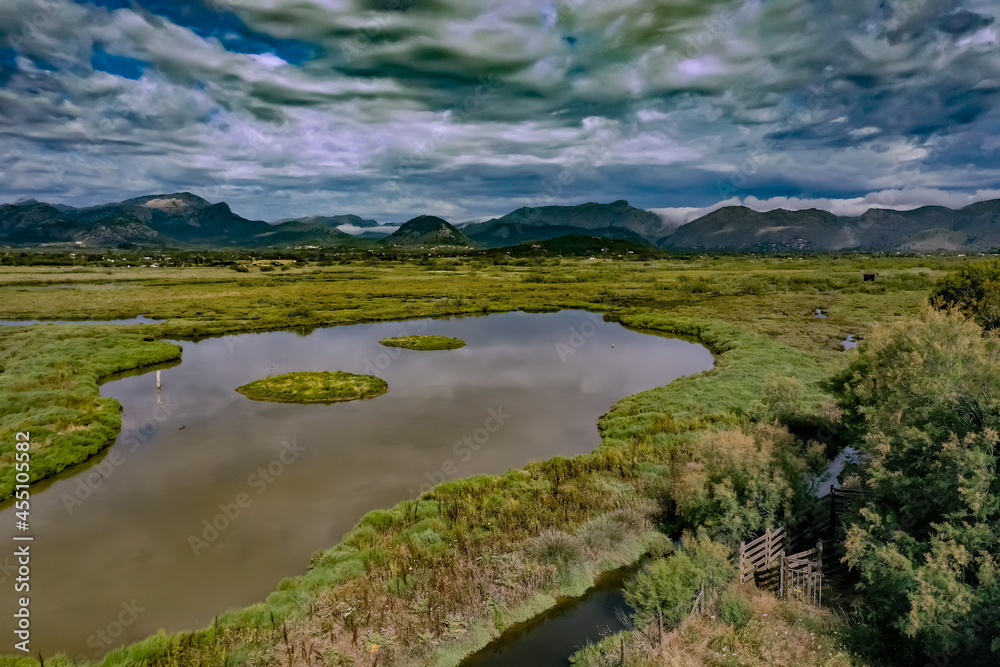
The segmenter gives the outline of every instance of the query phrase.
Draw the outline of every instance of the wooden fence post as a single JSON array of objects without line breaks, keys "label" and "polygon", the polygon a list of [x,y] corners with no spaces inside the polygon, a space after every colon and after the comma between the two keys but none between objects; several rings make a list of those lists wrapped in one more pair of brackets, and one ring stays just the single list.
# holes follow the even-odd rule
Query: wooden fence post
[{"label": "wooden fence post", "polygon": [[830,498],[830,525],[831,537],[836,537],[837,533],[836,534],[837,512],[836,505],[837,489],[832,487]]},{"label": "wooden fence post", "polygon": [[785,558],[784,553],[781,553],[779,557],[779,598],[784,598],[785,582]]}]

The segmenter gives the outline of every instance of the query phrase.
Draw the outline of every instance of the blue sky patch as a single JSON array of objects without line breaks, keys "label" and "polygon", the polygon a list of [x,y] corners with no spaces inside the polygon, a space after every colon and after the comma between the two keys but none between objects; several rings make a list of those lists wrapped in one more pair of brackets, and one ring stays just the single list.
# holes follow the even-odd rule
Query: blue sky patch
[{"label": "blue sky patch", "polygon": [[142,61],[129,57],[112,54],[105,51],[102,45],[95,43],[91,59],[91,65],[94,69],[134,80],[140,79],[147,64]]}]

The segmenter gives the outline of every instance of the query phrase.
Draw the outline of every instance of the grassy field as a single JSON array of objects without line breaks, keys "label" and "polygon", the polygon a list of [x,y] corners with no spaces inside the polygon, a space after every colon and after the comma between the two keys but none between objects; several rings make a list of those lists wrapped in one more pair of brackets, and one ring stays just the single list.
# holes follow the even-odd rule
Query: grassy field
[{"label": "grassy field", "polygon": [[299,372],[267,377],[239,387],[235,390],[253,400],[294,403],[331,403],[371,398],[388,392],[388,384],[383,380],[374,376],[353,374],[341,371],[333,372]]},{"label": "grassy field", "polygon": [[465,342],[458,339],[444,336],[428,335],[411,335],[381,339],[380,344],[384,346],[402,348],[414,350],[446,350],[457,349],[465,346]]},{"label": "grassy field", "polygon": [[[861,339],[875,326],[915,313],[936,277],[966,261],[959,258],[711,258],[633,262],[547,258],[494,264],[472,258],[424,262],[367,260],[347,265],[296,268],[274,275],[214,268],[93,270],[14,268],[0,271],[0,318],[120,318],[140,315],[164,319],[162,323],[112,327],[4,327],[0,332],[0,397],[7,403],[0,442],[12,442],[12,431],[56,425],[47,449],[69,460],[91,455],[69,446],[83,432],[97,449],[110,443],[117,426],[92,416],[112,407],[97,392],[97,381],[113,371],[176,359],[177,348],[161,339],[293,327],[300,329],[357,322],[521,310],[588,309],[641,330],[695,337],[719,355],[715,370],[620,400],[601,420],[602,445],[591,454],[531,464],[522,470],[446,483],[419,498],[367,514],[341,543],[315,555],[308,573],[283,581],[266,602],[223,614],[210,629],[151,639],[110,653],[105,665],[420,664],[452,665],[507,627],[552,603],[554,595],[580,593],[596,574],[658,548],[664,537],[655,531],[672,451],[711,429],[736,428],[745,423],[771,377],[797,377],[804,389],[800,409],[820,413],[826,400],[821,382],[851,358],[839,345],[849,333]],[[77,402],[58,424],[52,418],[72,396]],[[877,283],[863,283],[861,272],[878,270]],[[58,371],[61,385],[46,387]],[[61,658],[45,664],[70,664]]]}]

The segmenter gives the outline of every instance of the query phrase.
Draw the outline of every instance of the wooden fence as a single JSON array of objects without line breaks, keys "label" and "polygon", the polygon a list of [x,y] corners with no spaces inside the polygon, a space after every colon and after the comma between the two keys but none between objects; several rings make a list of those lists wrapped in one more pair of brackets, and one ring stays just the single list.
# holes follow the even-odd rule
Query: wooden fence
[{"label": "wooden fence", "polygon": [[784,553],[787,538],[786,529],[782,526],[773,531],[769,531],[749,543],[745,542],[741,543],[738,559],[739,579],[742,584],[754,578],[758,572],[764,571],[777,561],[780,555]]},{"label": "wooden fence", "polygon": [[737,556],[738,577],[741,584],[752,580],[759,587],[775,590],[780,597],[794,598],[806,603],[818,606],[822,604],[822,588],[824,575],[835,574],[847,569],[843,562],[845,530],[842,519],[863,503],[867,494],[857,490],[833,488],[830,494],[819,500],[807,515],[796,517],[797,528],[794,533],[782,526],[766,532],[752,541],[741,543]]},{"label": "wooden fence", "polygon": [[787,529],[782,526],[772,531],[768,531],[751,542],[741,544],[738,555],[739,581],[743,583],[753,580],[758,587],[775,589],[780,597],[791,597],[812,605],[820,605],[822,600],[823,558],[823,541],[817,541],[815,548],[786,555],[789,542]]}]

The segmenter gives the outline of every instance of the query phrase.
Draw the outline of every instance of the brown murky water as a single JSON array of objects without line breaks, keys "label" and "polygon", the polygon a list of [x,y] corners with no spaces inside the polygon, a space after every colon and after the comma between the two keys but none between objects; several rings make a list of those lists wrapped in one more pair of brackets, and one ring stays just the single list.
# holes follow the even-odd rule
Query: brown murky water
[{"label": "brown murky water", "polygon": [[[332,546],[366,512],[413,496],[437,481],[483,473],[499,473],[535,460],[590,451],[600,443],[595,421],[619,398],[711,367],[714,359],[704,346],[630,331],[586,312],[566,311],[549,314],[506,313],[487,317],[371,324],[321,329],[307,335],[285,332],[251,334],[184,343],[183,362],[161,371],[162,388],[158,395],[153,371],[105,383],[101,390],[124,405],[123,431],[109,452],[52,483],[38,485],[32,499],[32,651],[50,655],[58,651],[93,659],[111,648],[152,634],[206,626],[219,611],[265,599],[281,578],[305,572],[311,553]],[[253,402],[233,390],[238,386],[267,375],[301,370],[340,370],[377,374],[389,383],[389,393],[370,400],[330,405],[294,405]],[[407,333],[430,333],[459,337],[469,344],[460,350],[424,352],[382,348],[379,339]],[[5,593],[0,599],[0,636],[12,638],[13,578],[0,567]],[[15,517],[8,502],[0,513],[0,544],[11,545]],[[12,550],[3,548],[0,565]],[[0,650],[11,653],[13,640]]]}]

